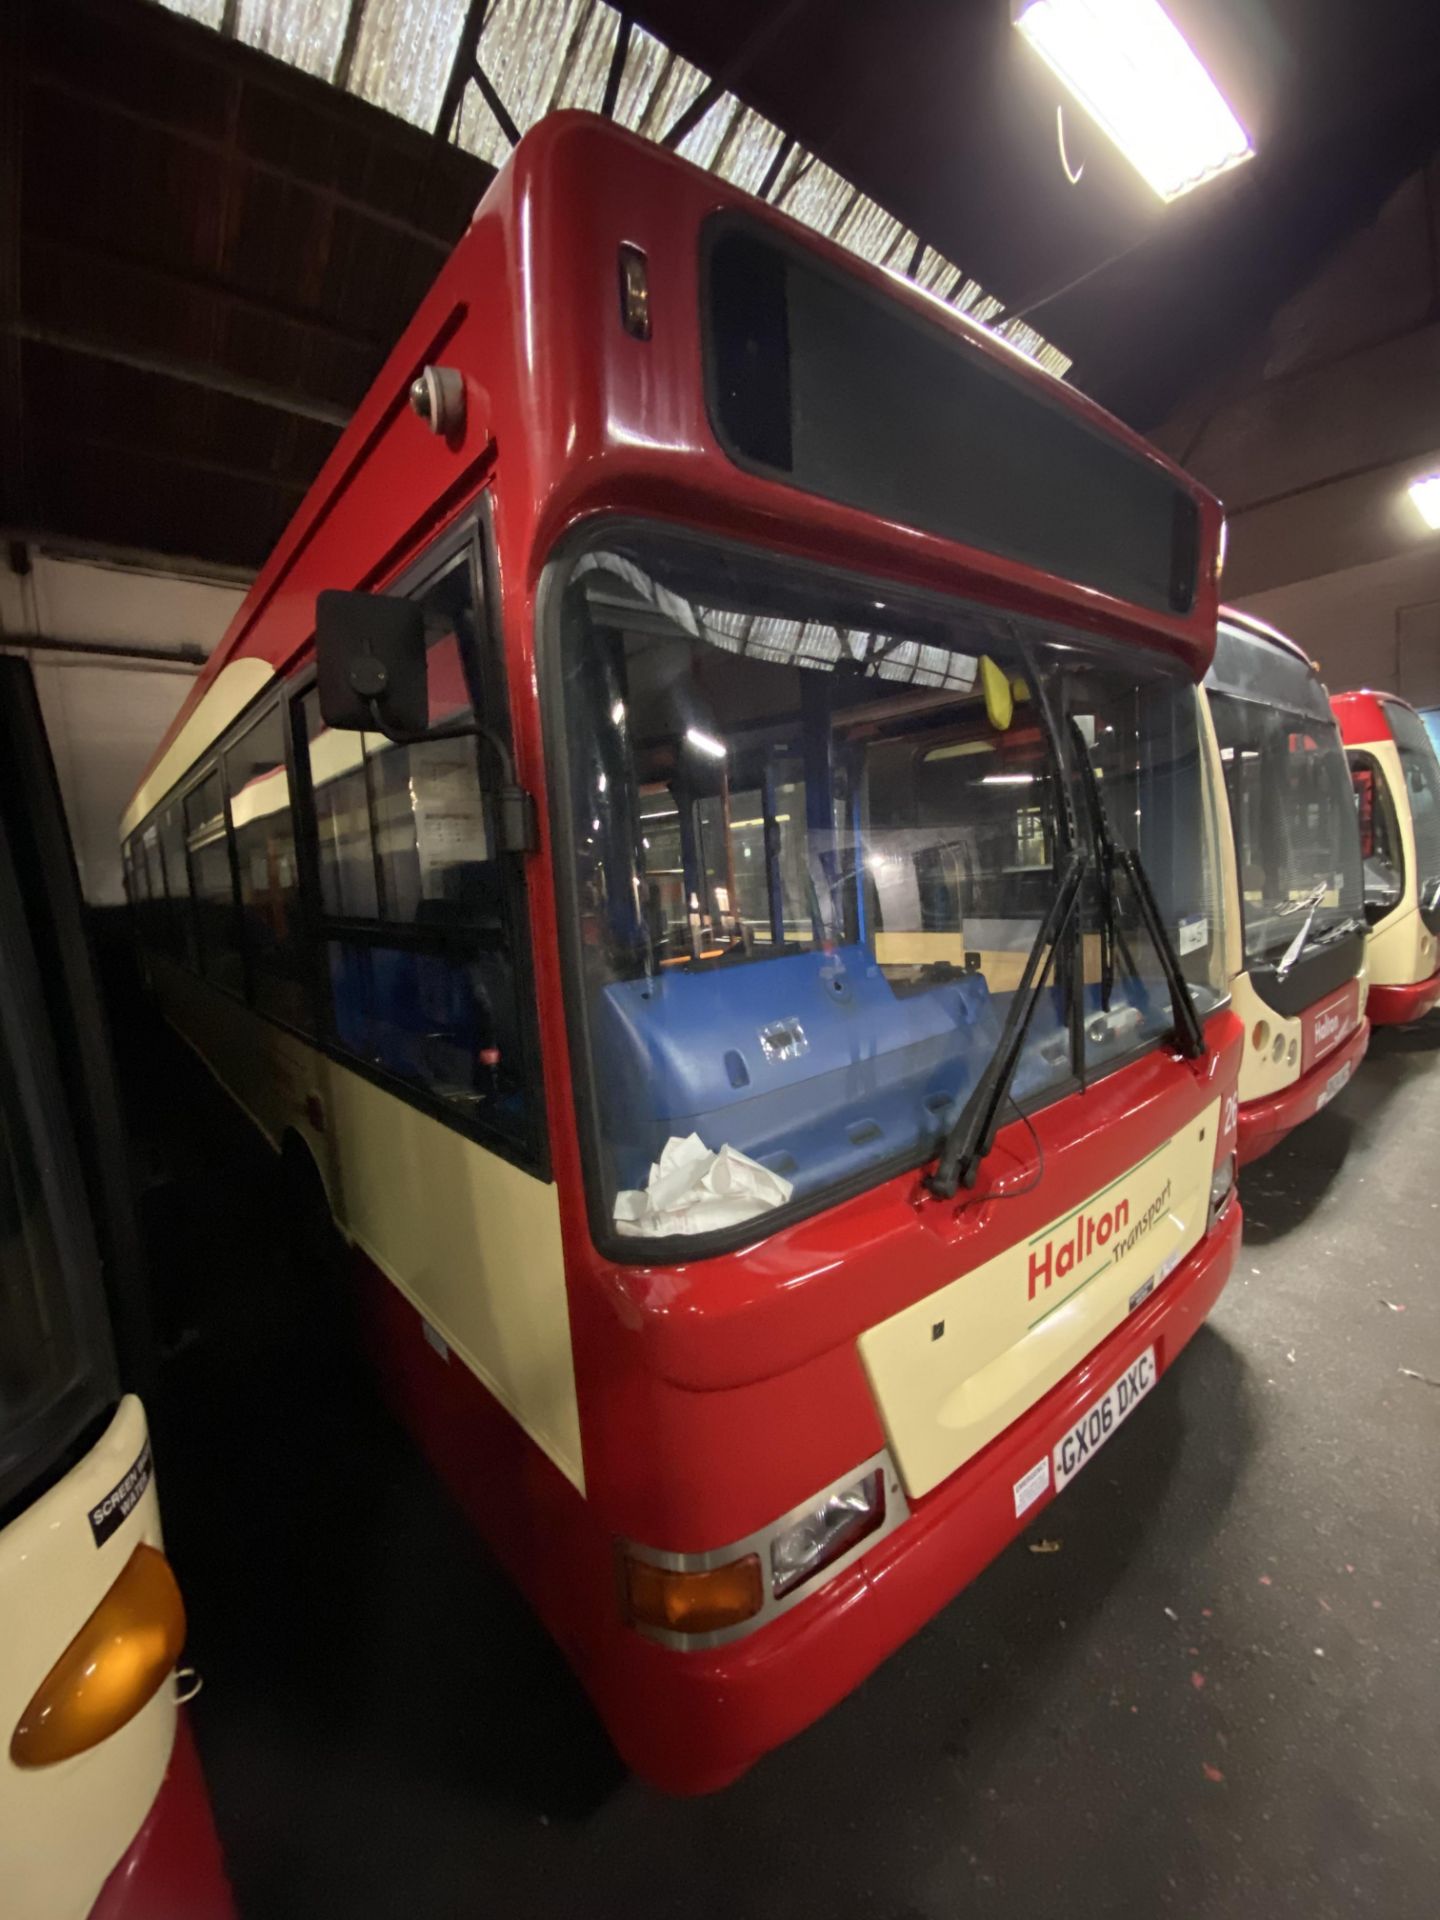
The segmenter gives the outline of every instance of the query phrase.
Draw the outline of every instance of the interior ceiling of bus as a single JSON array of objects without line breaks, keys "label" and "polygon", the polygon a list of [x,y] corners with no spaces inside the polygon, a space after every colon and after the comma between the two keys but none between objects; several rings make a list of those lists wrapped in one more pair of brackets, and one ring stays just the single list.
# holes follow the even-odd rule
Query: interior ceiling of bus
[{"label": "interior ceiling of bus", "polygon": [[1065,111],[1066,171],[1057,137],[1058,86],[1012,29],[1010,0],[728,0],[638,0],[627,37],[609,0],[61,0],[13,0],[0,17],[0,363],[0,525],[10,532],[253,570],[281,531],[516,134],[555,105],[591,105],[680,150],[978,317],[1141,429],[1157,424],[1432,147],[1440,61],[1440,7],[1413,0],[1171,0],[1170,10],[1220,80],[1257,148],[1253,162],[1166,207],[1077,111]]}]

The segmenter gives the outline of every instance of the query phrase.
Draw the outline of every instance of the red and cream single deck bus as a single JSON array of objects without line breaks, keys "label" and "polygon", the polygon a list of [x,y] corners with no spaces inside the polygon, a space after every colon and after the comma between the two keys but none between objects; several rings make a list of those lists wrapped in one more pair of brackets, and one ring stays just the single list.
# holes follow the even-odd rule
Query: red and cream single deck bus
[{"label": "red and cream single deck bus", "polygon": [[75,940],[82,911],[60,801],[26,662],[0,657],[0,1731],[0,1913],[15,1920],[232,1920],[233,1913],[192,1735],[177,1708],[175,1666],[186,1634],[183,1601],[163,1548],[146,1418],[140,1398],[124,1390],[112,1312],[85,1172],[91,1088],[76,1090],[77,1057],[88,1082],[104,1078],[93,1044],[99,1013],[87,950]]},{"label": "red and cream single deck bus", "polygon": [[1336,696],[1333,703],[1348,754],[1358,816],[1364,867],[1364,910],[1369,923],[1370,1019],[1378,1025],[1402,1025],[1418,1020],[1440,1002],[1440,762],[1425,726],[1413,708],[1392,694],[1357,690]]},{"label": "red and cream single deck bus", "polygon": [[1232,1186],[1241,1031],[1227,1000],[1218,814],[1198,689],[1214,649],[1218,507],[1137,438],[949,310],[673,157],[588,116],[559,115],[521,141],[254,588],[134,798],[123,828],[156,988],[170,1017],[279,1150],[313,1169],[355,1257],[379,1363],[405,1418],[572,1660],[627,1761],[670,1790],[716,1788],[838,1701],[1031,1521],[1153,1387],[1218,1298],[1241,1235]]},{"label": "red and cream single deck bus", "polygon": [[1240,1072],[1239,1159],[1241,1165],[1260,1156],[1330,1101],[1352,1077],[1368,1046],[1366,944],[1360,852],[1344,746],[1324,687],[1312,662],[1292,640],[1251,616],[1225,609],[1220,619],[1215,656],[1205,682],[1206,702],[1229,823],[1224,868],[1231,996],[1247,1035]]}]

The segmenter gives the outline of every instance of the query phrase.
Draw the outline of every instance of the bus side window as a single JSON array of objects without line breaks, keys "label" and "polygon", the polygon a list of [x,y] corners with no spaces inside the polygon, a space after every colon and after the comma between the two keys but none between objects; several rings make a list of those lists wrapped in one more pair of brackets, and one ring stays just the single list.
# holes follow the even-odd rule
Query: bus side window
[{"label": "bus side window", "polygon": [[145,945],[153,951],[165,952],[170,950],[168,911],[158,826],[153,822],[142,831],[140,844],[147,880],[147,906],[143,923]]},{"label": "bus side window", "polygon": [[182,816],[179,804],[167,808],[161,823],[161,844],[171,920],[171,950],[193,971],[199,966]]},{"label": "bus side window", "polygon": [[184,813],[192,895],[195,902],[202,972],[215,983],[237,994],[244,994],[244,967],[239,943],[225,807],[220,772],[215,767],[185,796]]},{"label": "bus side window", "polygon": [[1372,925],[1399,903],[1404,889],[1404,864],[1398,820],[1388,784],[1375,759],[1361,751],[1348,755],[1355,799],[1363,863],[1365,915]]},{"label": "bus side window", "polygon": [[239,885],[241,924],[253,1001],[258,1010],[303,1029],[309,1025],[298,917],[299,907],[294,833],[281,708],[275,705],[226,751],[226,770]]},{"label": "bus side window", "polygon": [[[306,747],[315,825],[321,920],[335,1037],[341,1047],[370,1066],[421,1089],[484,1132],[497,1132],[520,1146],[531,1145],[534,1125],[515,965],[516,942],[508,883],[482,795],[475,741],[465,738],[397,745],[377,735],[327,730],[313,689],[297,703],[296,751]],[[477,637],[470,561],[463,553],[421,595],[427,630],[431,724],[468,711],[471,705],[466,664]]]},{"label": "bus side window", "polygon": [[75,1321],[72,1290],[46,1189],[53,1172],[53,1140],[35,1131],[35,1116],[25,1100],[5,1036],[0,1036],[0,1248],[4,1248],[0,1297],[0,1401],[10,1433],[25,1433],[24,1421],[35,1419],[66,1393],[84,1361],[80,1330]]}]

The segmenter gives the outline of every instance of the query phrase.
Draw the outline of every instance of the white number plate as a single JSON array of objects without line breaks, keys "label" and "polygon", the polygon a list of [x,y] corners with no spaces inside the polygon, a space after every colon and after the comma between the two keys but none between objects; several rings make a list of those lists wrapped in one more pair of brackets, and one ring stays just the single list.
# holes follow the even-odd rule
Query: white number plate
[{"label": "white number plate", "polygon": [[1057,1491],[1073,1477],[1151,1389],[1157,1377],[1153,1346],[1144,1352],[1063,1437],[1053,1450],[1054,1483]]},{"label": "white number plate", "polygon": [[1344,1089],[1353,1073],[1355,1062],[1350,1062],[1340,1068],[1329,1078],[1317,1102],[1317,1112]]}]

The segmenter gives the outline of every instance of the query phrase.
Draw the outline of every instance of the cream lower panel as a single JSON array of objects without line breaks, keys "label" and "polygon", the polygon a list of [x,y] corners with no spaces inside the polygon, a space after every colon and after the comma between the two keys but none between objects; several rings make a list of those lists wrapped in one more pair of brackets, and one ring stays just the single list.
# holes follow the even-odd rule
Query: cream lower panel
[{"label": "cream lower panel", "polygon": [[584,1481],[557,1190],[352,1072],[327,1061],[328,1106],[337,1145],[346,1229],[580,1491]]},{"label": "cream lower panel", "polygon": [[[155,994],[167,1018],[277,1150],[288,1128],[298,1130],[315,1148],[324,1162],[330,1151],[309,1120],[307,1101],[322,1098],[326,1058],[313,1046],[184,969],[162,959],[150,962]],[[322,1163],[328,1186],[335,1170]]]},{"label": "cream lower panel", "polygon": [[[557,1190],[186,972],[160,963],[155,988],[168,1017],[274,1146],[292,1129],[310,1144],[326,1182],[336,1220],[581,1492],[584,1481]],[[315,1129],[309,1108],[318,1100],[324,1130]]]},{"label": "cream lower panel", "polygon": [[97,1548],[88,1516],[125,1478],[149,1445],[142,1403],[127,1395],[101,1439],[68,1474],[0,1532],[0,1911],[10,1920],[79,1920],[89,1912],[110,1872],[138,1833],[161,1786],[173,1744],[176,1715],[173,1688],[168,1684],[130,1721],[93,1749],[52,1766],[22,1770],[9,1759],[9,1745],[15,1726],[46,1675],[107,1592],[138,1545],[163,1546],[154,1478],[116,1531]]},{"label": "cream lower panel", "polygon": [[[1245,1037],[1239,1075],[1238,1096],[1242,1103],[1272,1097],[1297,1081],[1302,1071],[1303,1051],[1302,1021],[1281,1016],[1257,992],[1247,972],[1240,972],[1230,982],[1232,1009],[1244,1025]],[[1265,1044],[1258,1048],[1254,1045],[1255,1030],[1263,1023],[1266,1030]],[[1273,1057],[1277,1035],[1282,1044],[1280,1059]]]},{"label": "cream lower panel", "polygon": [[1158,1286],[1205,1232],[1220,1113],[1220,1101],[1079,1208],[861,1335],[858,1350],[909,1495],[926,1494],[1015,1421],[1125,1319],[1147,1281]]},{"label": "cream lower panel", "polygon": [[1437,969],[1437,943],[1428,932],[1417,908],[1404,909],[1378,924],[1371,932],[1366,946],[1371,985],[1409,985],[1427,978]]}]

